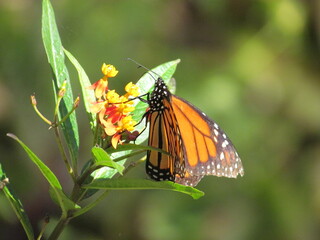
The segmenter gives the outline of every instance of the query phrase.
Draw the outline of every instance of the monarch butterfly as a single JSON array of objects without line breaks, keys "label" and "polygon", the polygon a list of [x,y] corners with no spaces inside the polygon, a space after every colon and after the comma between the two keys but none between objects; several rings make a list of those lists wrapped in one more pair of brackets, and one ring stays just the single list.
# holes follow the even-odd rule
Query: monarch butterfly
[{"label": "monarch butterfly", "polygon": [[[142,101],[148,103],[149,107],[144,116],[145,116],[149,125],[149,134],[148,145],[152,147],[160,149],[168,154],[159,151],[147,150],[146,171],[150,178],[157,181],[163,181],[167,180],[188,186],[196,186],[205,175],[209,175],[222,176],[230,178],[236,178],[239,174],[243,176],[244,172],[241,160],[232,143],[221,128],[203,112],[189,102],[171,93],[161,77],[157,77],[154,88],[151,94],[147,93],[147,100],[138,97]],[[148,70],[150,70],[133,60],[129,58],[127,58],[140,66]]]},{"label": "monarch butterfly", "polygon": [[147,152],[146,169],[147,174],[153,179],[159,181],[167,180],[189,186],[196,186],[203,176],[208,175],[222,176],[230,178],[236,178],[239,173],[242,177],[244,173],[241,161],[232,143],[220,127],[212,120],[207,117],[204,113],[187,101],[170,93],[164,81],[159,77],[156,81],[154,89],[147,97],[146,102],[150,105],[146,113],[146,118],[149,125],[149,134],[148,145],[162,150],[169,153],[169,155],[159,152],[150,150]]}]

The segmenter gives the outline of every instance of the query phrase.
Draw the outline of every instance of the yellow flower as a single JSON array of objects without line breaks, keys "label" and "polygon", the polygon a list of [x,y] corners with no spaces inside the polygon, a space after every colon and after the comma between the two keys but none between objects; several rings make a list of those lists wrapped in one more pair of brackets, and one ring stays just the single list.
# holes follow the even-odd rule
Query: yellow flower
[{"label": "yellow flower", "polygon": [[107,77],[115,77],[118,73],[118,72],[114,66],[110,64],[106,65],[108,64],[103,63],[102,67],[101,69],[103,74]]},{"label": "yellow flower", "polygon": [[126,130],[131,131],[135,130],[134,129],[135,124],[136,126],[136,121],[133,120],[131,115],[128,115],[121,119],[122,120],[118,123],[118,127],[117,129],[118,131],[122,131],[122,132]]},{"label": "yellow flower", "polygon": [[121,101],[120,102],[120,97],[118,93],[115,92],[115,90],[109,90],[106,95],[106,99],[110,102],[108,103],[120,103]]},{"label": "yellow flower", "polygon": [[140,92],[139,94],[139,87],[131,82],[129,83],[125,86],[125,91],[127,92],[126,96],[128,97],[130,96],[135,97],[139,96]]},{"label": "yellow flower", "polygon": [[91,89],[95,91],[95,96],[97,99],[101,99],[104,95],[107,90],[108,92],[108,78],[110,77],[114,77],[116,76],[118,72],[113,65],[109,64],[108,65],[104,63],[101,68],[102,72],[104,75],[103,77],[89,87],[89,89]]}]

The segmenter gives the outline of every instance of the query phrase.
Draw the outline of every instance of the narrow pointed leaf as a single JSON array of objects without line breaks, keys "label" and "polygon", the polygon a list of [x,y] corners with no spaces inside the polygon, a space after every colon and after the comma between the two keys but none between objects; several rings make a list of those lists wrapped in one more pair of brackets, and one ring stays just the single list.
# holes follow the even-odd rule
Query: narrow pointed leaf
[{"label": "narrow pointed leaf", "polygon": [[117,163],[113,161],[107,153],[101,148],[97,147],[93,147],[91,151],[95,160],[95,165],[100,166],[104,166],[112,168],[121,174],[122,174],[123,170],[124,170],[124,166]]},{"label": "narrow pointed leaf", "polygon": [[135,190],[139,189],[142,190],[153,189],[157,189],[170,190],[179,192],[184,193],[191,196],[192,198],[197,199],[203,196],[204,194],[203,192],[195,188],[190,187],[167,181],[158,182],[149,180],[141,179],[108,179],[104,180],[96,180],[89,184],[84,186],[84,188],[97,189],[101,189],[124,190]]},{"label": "narrow pointed leaf", "polygon": [[[59,109],[59,117],[60,119],[67,115],[71,111],[73,107],[73,97],[69,75],[65,63],[65,58],[62,45],[55,20],[54,12],[51,4],[49,0],[43,0],[42,9],[42,36],[44,45],[49,63],[51,67],[53,74],[53,80],[54,92],[58,93],[64,81],[67,81],[66,87],[66,91],[64,96],[60,104]],[[72,162],[73,168],[75,168],[78,156],[79,144],[79,139],[78,128],[76,120],[76,115],[74,111],[70,116],[62,125],[62,129],[72,158]]]},{"label": "narrow pointed leaf", "polygon": [[22,147],[28,155],[29,157],[36,165],[52,187],[55,187],[59,189],[62,189],[61,185],[57,178],[54,174],[43,162],[43,161],[38,158],[22,141],[17,137],[13,134],[8,134],[6,135],[17,141]]},{"label": "narrow pointed leaf", "polygon": [[59,181],[55,175],[50,169],[50,168],[45,165],[42,160],[35,155],[21,140],[14,135],[12,134],[8,134],[6,135],[10,137],[17,141],[22,147],[29,157],[35,164],[46,179],[55,192],[56,195],[63,214],[64,214],[65,217],[67,213],[67,210],[64,205],[62,201],[63,197],[65,197],[60,194],[62,191],[62,187]]},{"label": "narrow pointed leaf", "polygon": [[94,102],[95,102],[95,98],[94,91],[87,88],[92,85],[91,84],[89,79],[87,75],[82,67],[75,57],[68,51],[64,49],[65,54],[76,69],[77,70],[80,84],[84,102],[85,109],[87,113],[90,122],[91,128],[93,131],[96,123],[95,118],[96,114],[93,114],[90,110],[90,104]]},{"label": "narrow pointed leaf", "polygon": [[[5,185],[4,185],[0,188],[0,192],[3,191],[5,196],[10,203],[13,209],[22,225],[29,240],[33,240],[34,238],[34,232],[28,217],[20,200],[15,194],[12,188],[9,183]],[[5,173],[0,163],[0,181],[4,181],[7,178]]]}]

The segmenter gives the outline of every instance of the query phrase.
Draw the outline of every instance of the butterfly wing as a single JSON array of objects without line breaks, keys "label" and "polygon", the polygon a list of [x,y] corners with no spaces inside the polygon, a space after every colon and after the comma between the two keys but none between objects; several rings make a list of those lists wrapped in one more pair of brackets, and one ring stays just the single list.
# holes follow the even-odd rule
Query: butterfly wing
[{"label": "butterfly wing", "polygon": [[150,110],[147,115],[147,120],[150,124],[149,131],[149,136],[148,145],[162,150],[170,154],[166,154],[156,151],[147,151],[146,171],[149,176],[153,179],[158,181],[167,180],[174,181],[175,177],[175,173],[179,172],[182,176],[185,168],[177,167],[177,163],[180,162],[182,163],[183,156],[182,143],[181,135],[178,127],[172,107],[167,98],[163,98],[161,103],[163,106],[163,110],[159,111],[159,110],[154,111]]},{"label": "butterfly wing", "polygon": [[236,178],[238,174],[243,175],[244,173],[243,167],[240,159],[233,145],[230,140],[219,126],[214,121],[210,119],[201,111],[190,103],[183,99],[173,95],[172,94],[171,101],[172,106],[181,134],[185,167],[185,175],[181,176],[177,174],[174,181],[186,185],[195,186],[201,179],[205,175],[209,175],[222,176],[232,178]]}]

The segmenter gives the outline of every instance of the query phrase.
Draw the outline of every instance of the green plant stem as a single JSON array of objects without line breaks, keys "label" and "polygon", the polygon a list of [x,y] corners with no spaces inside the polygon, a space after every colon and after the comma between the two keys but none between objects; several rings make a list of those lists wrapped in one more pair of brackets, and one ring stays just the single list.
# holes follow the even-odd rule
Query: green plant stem
[{"label": "green plant stem", "polygon": [[[61,216],[58,222],[50,236],[49,236],[48,240],[54,240],[58,239],[58,238],[64,229],[67,224],[69,223],[73,216],[72,212],[70,210],[67,215],[66,217]],[[71,196],[71,200],[77,203],[82,195],[81,192],[81,188],[79,184],[75,182],[74,188],[73,188]]]},{"label": "green plant stem", "polygon": [[142,149],[144,150],[141,150],[127,154],[117,158],[113,159],[114,162],[116,162],[120,161],[124,159],[128,159],[128,158],[142,153],[146,151],[147,150]]},{"label": "green plant stem", "polygon": [[60,120],[56,125],[59,126],[60,125],[68,119],[70,115],[74,112],[77,107],[75,106],[74,106],[69,113]]},{"label": "green plant stem", "polygon": [[[85,213],[94,207],[105,198],[110,191],[104,191],[99,197],[89,204],[81,209],[74,212],[68,212],[67,216],[65,217],[61,217],[58,222],[53,231],[49,237],[48,240],[54,240],[58,239],[58,238],[64,229],[64,228],[70,221],[72,219]],[[103,166],[96,165],[94,164],[85,171],[74,183],[75,184],[71,194],[71,200],[77,203],[81,200],[84,194],[83,190],[81,187],[87,177],[94,171]],[[141,150],[132,154],[128,154],[123,157],[121,157],[115,160],[119,161],[133,155],[139,154],[145,151],[146,150]],[[146,159],[142,159],[135,163],[130,165],[125,173],[126,173],[131,169],[137,164],[145,160]],[[67,161],[65,161],[67,168],[72,170],[67,160],[67,158],[63,158]],[[61,141],[58,141],[59,148],[60,147],[62,147]]]},{"label": "green plant stem", "polygon": [[76,181],[76,176],[75,178],[74,172],[71,166],[70,165],[65,152],[62,143],[61,138],[58,127],[54,127],[55,137],[56,141],[58,145],[59,150],[62,155],[62,157],[68,172],[71,176],[74,182]]},{"label": "green plant stem", "polygon": [[65,217],[67,218],[60,218],[60,219],[58,223],[49,237],[48,240],[57,240],[60,235],[64,229],[64,227],[68,224],[71,219],[70,217]]},{"label": "green plant stem", "polygon": [[75,212],[72,217],[73,218],[77,217],[85,213],[94,207],[106,197],[110,191],[107,190],[105,191],[95,200],[86,206]]},{"label": "green plant stem", "polygon": [[45,122],[50,125],[52,125],[52,122],[45,117],[44,116],[38,109],[36,105],[33,105],[35,111],[41,119]]}]

